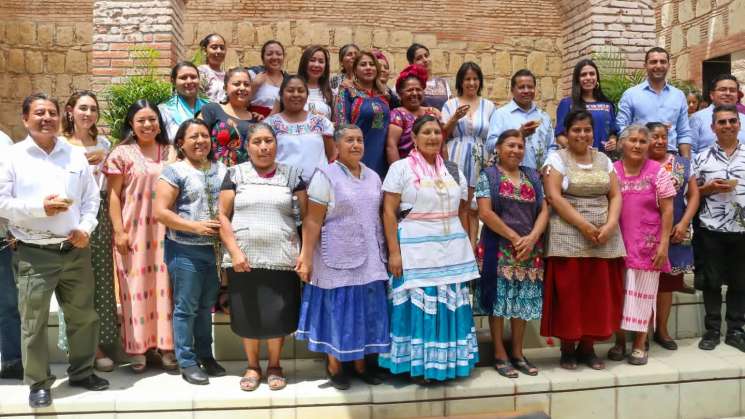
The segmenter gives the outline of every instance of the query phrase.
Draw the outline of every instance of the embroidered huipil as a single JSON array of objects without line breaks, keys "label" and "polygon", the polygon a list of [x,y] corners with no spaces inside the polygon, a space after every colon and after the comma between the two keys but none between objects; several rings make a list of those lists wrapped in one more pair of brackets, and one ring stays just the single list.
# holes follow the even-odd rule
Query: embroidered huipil
[{"label": "embroidered huipil", "polygon": [[409,156],[392,164],[383,186],[384,191],[401,195],[400,211],[410,211],[400,223],[398,231],[403,270],[404,289],[408,289],[458,283],[470,280],[479,276],[472,248],[458,216],[460,201],[467,199],[467,183],[464,176],[460,173],[460,184],[442,167],[438,176],[429,175],[417,176],[413,168],[413,157]]},{"label": "embroidered huipil", "polygon": [[[269,178],[261,177],[249,161],[228,169],[228,175],[236,186],[232,224],[237,243],[246,256],[252,268],[280,270],[293,270],[299,253],[300,243],[293,213],[292,192],[300,181],[300,169],[277,163],[275,175]],[[223,261],[223,266],[233,266],[229,256],[226,252]]]},{"label": "embroidered huipil", "polygon": [[[683,216],[687,207],[686,198],[688,190],[688,182],[692,174],[690,161],[683,157],[668,153],[666,162],[662,166],[671,176],[675,188],[677,192],[673,202],[673,225],[679,223]],[[670,243],[669,252],[669,256],[671,267],[671,272],[673,275],[683,273],[690,272],[694,269],[693,262],[693,252],[691,242],[691,233],[690,228],[685,239],[679,243]]]},{"label": "embroidered huipil", "polygon": [[669,173],[662,168],[659,163],[651,160],[646,160],[637,176],[626,176],[622,161],[617,161],[614,165],[618,178],[623,200],[622,209],[619,222],[625,245],[627,255],[625,259],[626,268],[648,271],[657,271],[670,272],[670,267],[669,259],[661,269],[654,268],[653,262],[661,237],[662,218],[659,209],[658,200],[673,197],[676,193]]},{"label": "embroidered huipil", "polygon": [[385,265],[386,251],[380,215],[382,195],[380,178],[370,169],[362,165],[361,178],[356,178],[338,162],[318,169],[312,181],[327,181],[333,191],[334,206],[328,207],[319,242],[314,251],[311,284],[326,289],[348,286],[364,285],[377,280],[387,280],[388,276]]}]

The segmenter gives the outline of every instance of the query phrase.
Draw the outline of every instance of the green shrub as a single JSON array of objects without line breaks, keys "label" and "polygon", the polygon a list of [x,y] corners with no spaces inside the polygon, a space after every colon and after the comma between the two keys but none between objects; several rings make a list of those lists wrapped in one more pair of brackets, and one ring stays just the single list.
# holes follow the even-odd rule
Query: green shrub
[{"label": "green shrub", "polygon": [[145,99],[153,103],[158,104],[170,98],[172,94],[171,84],[156,73],[155,61],[160,57],[159,51],[146,47],[136,47],[131,50],[135,56],[134,60],[135,74],[128,76],[120,83],[110,85],[103,94],[108,107],[102,113],[103,121],[108,125],[111,138],[115,143],[121,140],[120,135],[129,107],[138,100]]}]

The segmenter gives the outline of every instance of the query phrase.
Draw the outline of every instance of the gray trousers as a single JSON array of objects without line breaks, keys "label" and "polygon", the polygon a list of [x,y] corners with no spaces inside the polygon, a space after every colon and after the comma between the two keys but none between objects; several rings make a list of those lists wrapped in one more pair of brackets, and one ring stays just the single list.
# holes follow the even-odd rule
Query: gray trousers
[{"label": "gray trousers", "polygon": [[19,244],[17,253],[18,259],[18,270],[17,279],[21,324],[23,364],[25,373],[24,381],[34,389],[50,389],[56,378],[51,373],[49,367],[48,338],[47,331],[51,296],[55,292],[60,306],[64,309],[69,345],[69,361],[68,376],[70,380],[81,380],[92,374],[98,337],[99,320],[94,308],[94,279],[92,270],[90,248],[74,249],[64,252],[57,250],[38,249]]}]

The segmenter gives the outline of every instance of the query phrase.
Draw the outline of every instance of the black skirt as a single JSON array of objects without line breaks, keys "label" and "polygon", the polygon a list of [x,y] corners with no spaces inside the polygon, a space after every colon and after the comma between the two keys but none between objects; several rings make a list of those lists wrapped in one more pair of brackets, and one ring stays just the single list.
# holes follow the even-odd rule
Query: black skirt
[{"label": "black skirt", "polygon": [[265,339],[283,337],[296,331],[298,323],[301,294],[301,282],[297,274],[293,271],[287,271],[260,269],[253,269],[249,272],[236,272],[232,269],[227,270],[229,282],[228,289],[230,301],[231,329],[239,336],[252,339]]}]

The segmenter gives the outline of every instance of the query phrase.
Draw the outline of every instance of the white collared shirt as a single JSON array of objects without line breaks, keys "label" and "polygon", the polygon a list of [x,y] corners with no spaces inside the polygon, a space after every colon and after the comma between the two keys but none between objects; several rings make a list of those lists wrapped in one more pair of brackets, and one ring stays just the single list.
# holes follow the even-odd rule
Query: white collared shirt
[{"label": "white collared shirt", "polygon": [[[5,155],[8,148],[13,145],[12,139],[7,135],[4,132],[0,131],[0,160]],[[6,237],[7,233],[7,220],[4,218],[0,218],[0,242]]]},{"label": "white collared shirt", "polygon": [[[0,216],[9,220],[11,233],[20,241],[38,244],[54,244],[63,242],[72,230],[81,230],[90,235],[97,225],[97,214],[100,203],[100,193],[83,150],[75,148],[62,139],[57,138],[53,149],[48,155],[30,136],[9,148],[0,164]],[[50,217],[46,215],[43,204],[45,198],[54,194],[72,199],[73,203],[66,211]]]}]

